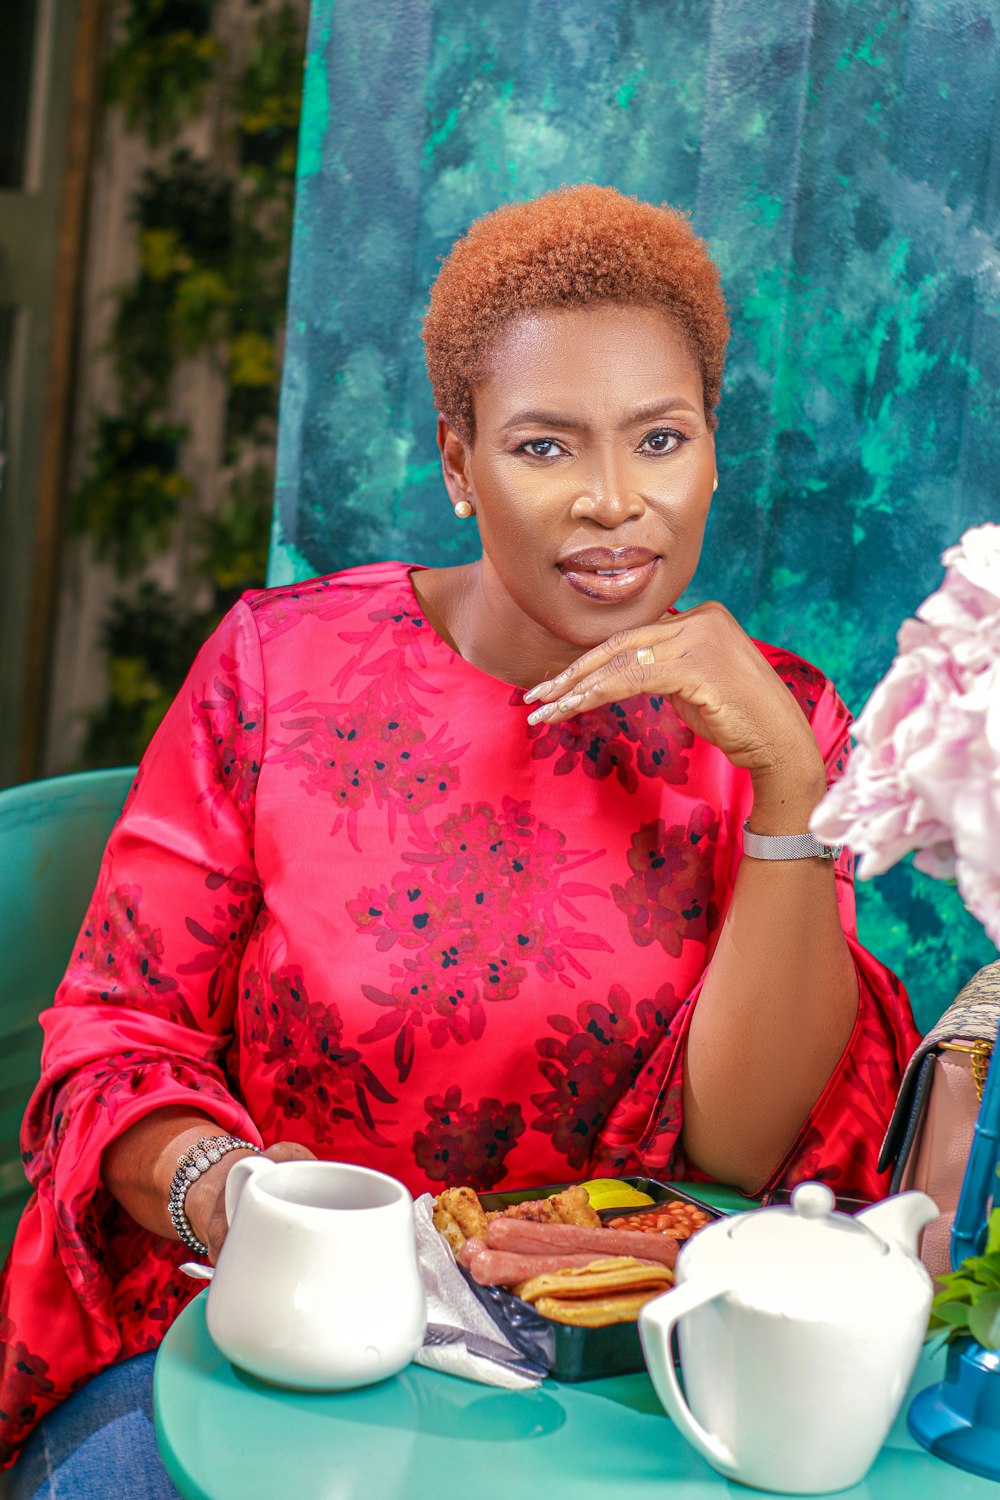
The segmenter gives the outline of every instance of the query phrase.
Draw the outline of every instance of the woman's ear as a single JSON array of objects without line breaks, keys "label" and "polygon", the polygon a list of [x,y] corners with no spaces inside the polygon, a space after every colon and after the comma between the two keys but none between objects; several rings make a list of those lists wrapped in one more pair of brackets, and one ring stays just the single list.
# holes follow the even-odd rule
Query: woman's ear
[{"label": "woman's ear", "polygon": [[475,509],[471,470],[471,444],[462,438],[444,415],[438,414],[437,442],[441,456],[443,477],[453,507],[463,506],[469,509],[458,512],[461,516],[471,514]]}]

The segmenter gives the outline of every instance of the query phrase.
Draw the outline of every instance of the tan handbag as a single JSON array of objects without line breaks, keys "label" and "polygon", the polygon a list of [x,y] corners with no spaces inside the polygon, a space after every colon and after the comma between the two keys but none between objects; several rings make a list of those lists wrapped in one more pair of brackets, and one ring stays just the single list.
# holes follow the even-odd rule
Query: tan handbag
[{"label": "tan handbag", "polygon": [[918,1047],[907,1065],[879,1160],[879,1170],[886,1170],[895,1158],[890,1192],[918,1188],[930,1194],[942,1216],[926,1228],[921,1239],[921,1258],[935,1279],[949,1271],[951,1233],[1000,1016],[1000,959],[977,972]]}]

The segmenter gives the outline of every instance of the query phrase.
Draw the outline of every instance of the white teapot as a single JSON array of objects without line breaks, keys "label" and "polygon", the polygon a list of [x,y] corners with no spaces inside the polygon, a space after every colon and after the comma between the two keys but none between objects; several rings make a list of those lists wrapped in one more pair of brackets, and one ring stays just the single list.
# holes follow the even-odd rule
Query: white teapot
[{"label": "white teapot", "polygon": [[[676,1286],[641,1309],[639,1323],[645,1357],[656,1392],[677,1427],[720,1474],[748,1485],[786,1493],[813,1494],[842,1489],[860,1481],[875,1458],[894,1421],[919,1358],[933,1293],[932,1281],[916,1255],[919,1231],[939,1214],[930,1197],[914,1190],[885,1200],[851,1217],[834,1211],[834,1195],[827,1186],[813,1181],[795,1188],[789,1206],[760,1209],[716,1221],[683,1245],[676,1266]],[[671,1333],[678,1323],[680,1359],[687,1399],[682,1395],[671,1357]]]}]

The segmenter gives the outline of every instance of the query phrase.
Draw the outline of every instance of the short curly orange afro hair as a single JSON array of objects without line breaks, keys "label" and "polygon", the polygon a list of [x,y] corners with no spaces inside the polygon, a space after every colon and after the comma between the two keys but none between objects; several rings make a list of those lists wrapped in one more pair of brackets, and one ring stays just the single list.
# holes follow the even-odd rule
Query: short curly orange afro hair
[{"label": "short curly orange afro hair", "polygon": [[503,327],[518,314],[610,302],[663,308],[683,330],[702,372],[706,418],[714,428],[729,327],[718,271],[684,213],[638,200],[609,187],[588,184],[564,187],[526,202],[503,206],[477,219],[450,250],[433,285],[422,331],[426,362],[437,408],[467,441],[474,437],[474,387],[488,372],[489,351]]}]

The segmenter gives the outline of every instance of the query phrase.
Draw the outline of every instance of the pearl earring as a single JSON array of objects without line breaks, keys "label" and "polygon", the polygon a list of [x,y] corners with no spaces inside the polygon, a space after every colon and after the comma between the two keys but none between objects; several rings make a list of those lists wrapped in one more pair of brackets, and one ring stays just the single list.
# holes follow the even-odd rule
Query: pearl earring
[{"label": "pearl earring", "polygon": [[713,483],[713,493],[718,490],[719,484],[718,477],[716,476]]},{"label": "pearl earring", "polygon": [[456,517],[460,519],[465,519],[469,517],[473,514],[473,507],[467,500],[461,500],[454,505],[454,512]]}]

